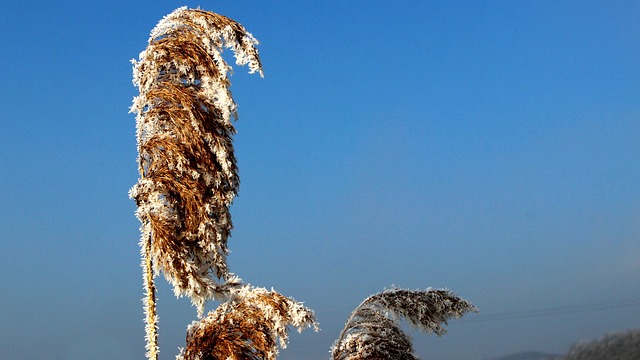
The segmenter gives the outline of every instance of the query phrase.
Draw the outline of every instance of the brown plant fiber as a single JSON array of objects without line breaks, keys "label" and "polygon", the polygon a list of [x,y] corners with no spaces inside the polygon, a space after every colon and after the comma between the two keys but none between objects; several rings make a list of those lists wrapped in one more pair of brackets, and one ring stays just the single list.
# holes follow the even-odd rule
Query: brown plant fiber
[{"label": "brown plant fiber", "polygon": [[287,329],[289,324],[296,326],[300,332],[304,327],[316,326],[313,312],[305,308],[299,303],[276,292],[258,288],[244,287],[238,291],[238,295],[233,299],[222,304],[214,311],[209,313],[205,318],[192,324],[187,331],[186,346],[176,359],[183,360],[226,359],[249,360],[275,360],[278,353],[278,345],[285,347],[287,339]]},{"label": "brown plant fiber", "polygon": [[181,8],[161,20],[151,34],[147,48],[140,55],[139,61],[134,61],[134,81],[141,93],[134,100],[132,111],[137,114],[138,163],[140,178],[129,194],[138,206],[137,215],[142,224],[141,248],[145,248],[145,241],[151,241],[149,253],[155,273],[162,272],[173,285],[176,296],[188,295],[201,314],[206,299],[225,298],[229,286],[237,286],[239,281],[228,270],[226,259],[228,253],[227,242],[233,226],[229,208],[240,187],[232,137],[236,133],[232,121],[236,116],[236,105],[229,90],[230,83],[227,76],[231,68],[220,55],[224,48],[231,48],[239,65],[249,64],[251,72],[261,72],[259,57],[255,46],[257,42],[241,25],[230,19],[211,12]]},{"label": "brown plant fiber", "polygon": [[451,318],[459,318],[471,311],[476,311],[475,307],[469,302],[444,289],[411,290],[399,289],[391,289],[371,296],[364,300],[352,313],[338,339],[332,349],[332,360],[369,360],[380,359],[413,360],[419,359],[414,353],[411,338],[400,329],[398,322],[400,318],[404,318],[414,327],[426,332],[433,332],[439,335],[445,335],[446,329],[442,326],[447,324],[447,320]]}]

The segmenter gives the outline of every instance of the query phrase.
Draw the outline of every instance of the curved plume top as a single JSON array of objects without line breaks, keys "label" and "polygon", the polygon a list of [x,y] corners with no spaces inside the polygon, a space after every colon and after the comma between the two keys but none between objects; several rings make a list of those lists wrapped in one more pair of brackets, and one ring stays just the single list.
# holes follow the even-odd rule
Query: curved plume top
[{"label": "curved plume top", "polygon": [[134,83],[141,93],[134,99],[131,111],[136,114],[140,178],[129,194],[139,206],[136,213],[142,224],[141,248],[144,255],[152,257],[155,273],[162,271],[173,285],[176,295],[188,295],[201,314],[205,300],[226,294],[226,286],[236,286],[239,280],[229,273],[226,260],[228,239],[232,226],[229,207],[238,191],[239,181],[231,136],[236,133],[231,121],[236,117],[236,105],[231,96],[228,74],[232,70],[222,57],[223,48],[231,48],[239,65],[248,65],[251,73],[262,71],[256,46],[258,42],[241,25],[226,17],[207,11],[179,8],[161,20],[151,33],[148,45],[134,64]]},{"label": "curved plume top", "polygon": [[332,359],[338,360],[390,359],[405,360],[413,360],[418,358],[414,355],[411,339],[399,328],[398,323],[399,318],[404,318],[417,328],[426,332],[434,332],[439,335],[447,333],[442,324],[447,324],[447,320],[451,318],[459,318],[469,311],[476,311],[475,307],[469,302],[457,296],[448,290],[414,290],[394,289],[373,295],[364,300],[351,314],[339,338],[332,348]]},{"label": "curved plume top", "polygon": [[305,328],[312,326],[317,330],[317,325],[313,311],[306,308],[301,304],[274,291],[268,291],[263,288],[253,288],[248,285],[232,290],[231,298],[201,320],[192,323],[187,330],[186,346],[176,358],[179,360],[218,359],[270,360],[276,359],[278,351],[278,342],[281,348],[285,348],[288,337],[287,331],[288,325],[292,325],[300,331]]}]

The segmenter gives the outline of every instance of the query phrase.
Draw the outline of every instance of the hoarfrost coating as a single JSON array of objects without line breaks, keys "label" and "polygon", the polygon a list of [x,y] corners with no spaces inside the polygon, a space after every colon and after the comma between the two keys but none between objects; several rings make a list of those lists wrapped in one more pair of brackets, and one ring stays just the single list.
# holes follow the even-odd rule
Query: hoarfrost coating
[{"label": "hoarfrost coating", "polygon": [[460,318],[465,314],[476,309],[471,303],[457,296],[447,289],[436,290],[429,288],[425,290],[416,290],[394,289],[373,295],[364,300],[351,314],[339,338],[332,348],[332,360],[388,359],[409,360],[419,359],[414,353],[411,338],[402,331],[398,325],[399,318],[404,318],[413,326],[425,332],[433,332],[439,335],[443,335],[447,332],[442,325],[447,323],[450,318]]},{"label": "hoarfrost coating", "polygon": [[206,299],[224,298],[228,288],[239,285],[239,279],[229,272],[227,265],[227,240],[233,227],[229,208],[237,193],[239,182],[232,141],[235,130],[231,120],[237,118],[236,105],[229,89],[228,73],[232,70],[222,57],[223,48],[230,48],[234,53],[237,65],[248,65],[251,73],[263,73],[256,48],[257,40],[240,25],[232,20],[220,15],[200,10],[190,10],[183,7],[164,17],[152,31],[146,48],[134,62],[133,77],[140,94],[134,98],[131,109],[136,115],[136,122],[140,179],[129,193],[139,206],[136,213],[141,222],[141,248],[145,250],[147,241],[151,244],[148,255],[152,258],[154,273],[162,272],[172,285],[177,296],[189,296],[201,317]]},{"label": "hoarfrost coating", "polygon": [[212,299],[226,300],[232,289],[241,286],[241,280],[229,272],[227,265],[227,240],[233,227],[229,207],[238,191],[239,181],[231,137],[236,133],[231,121],[237,118],[237,106],[231,95],[227,73],[233,71],[221,55],[223,48],[231,48],[239,65],[248,64],[251,73],[262,72],[258,53],[255,47],[258,43],[241,25],[230,19],[214,13],[182,7],[165,16],[152,31],[146,48],[133,63],[133,82],[140,94],[134,98],[130,111],[136,114],[136,133],[138,149],[138,169],[141,177],[128,193],[137,203],[136,215],[141,223],[140,243],[145,293],[145,323],[147,358],[157,360],[157,321],[154,277],[161,271],[172,285],[176,296],[188,296],[197,308],[199,317],[203,314],[205,300]]},{"label": "hoarfrost coating", "polygon": [[275,360],[278,353],[278,346],[285,349],[288,337],[287,330],[288,326],[292,325],[300,331],[308,327],[318,329],[314,313],[295,300],[284,296],[272,290],[268,291],[263,288],[257,288],[246,285],[232,290],[229,299],[201,320],[195,321],[188,327],[186,347],[182,349],[176,359],[180,360],[213,359],[257,359]]}]

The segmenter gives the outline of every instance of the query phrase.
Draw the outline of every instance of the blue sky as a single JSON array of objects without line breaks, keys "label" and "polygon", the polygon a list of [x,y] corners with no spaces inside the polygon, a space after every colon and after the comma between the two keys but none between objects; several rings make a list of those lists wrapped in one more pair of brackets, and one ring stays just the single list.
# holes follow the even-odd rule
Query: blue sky
[{"label": "blue sky", "polygon": [[[0,285],[3,289],[0,310],[0,359],[143,359],[144,351],[137,221],[127,191],[137,181],[135,119],[127,110],[136,91],[131,82],[131,60],[145,48],[150,29],[165,15],[181,5],[198,6],[236,19],[259,39],[265,79],[236,68],[231,87],[240,110],[235,143],[241,178],[240,194],[232,208],[235,227],[230,243],[230,269],[248,282],[292,296],[316,311],[322,331],[294,335],[280,359],[324,359],[351,311],[367,296],[393,285],[407,288],[446,287],[475,303],[482,312],[451,323],[446,337],[412,333],[421,358],[482,359],[527,349],[563,353],[572,342],[614,331],[640,327],[640,62],[640,4],[636,1],[218,1],[196,2],[118,1],[36,1],[5,3],[0,13],[2,85],[0,89],[0,168]],[[173,359],[196,312],[185,298],[176,300],[164,279],[159,279],[160,359]],[[516,317],[529,310],[569,308],[552,316]],[[604,303],[605,310],[574,312],[579,306]],[[501,320],[491,316],[505,313],[515,315]]]}]

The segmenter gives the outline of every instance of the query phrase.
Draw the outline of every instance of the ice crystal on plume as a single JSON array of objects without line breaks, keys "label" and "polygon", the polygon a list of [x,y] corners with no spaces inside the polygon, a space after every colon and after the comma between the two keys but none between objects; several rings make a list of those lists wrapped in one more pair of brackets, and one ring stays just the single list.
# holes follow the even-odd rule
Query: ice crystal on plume
[{"label": "ice crystal on plume", "polygon": [[220,359],[267,360],[275,360],[278,353],[278,345],[284,349],[288,338],[287,329],[288,325],[292,325],[300,331],[311,326],[317,329],[314,313],[299,303],[276,292],[249,286],[244,286],[231,291],[231,298],[199,321],[195,321],[188,327],[186,346],[177,357],[177,360]]},{"label": "ice crystal on plume", "polygon": [[351,314],[339,338],[332,348],[332,360],[350,360],[381,359],[410,360],[419,359],[414,354],[411,339],[399,328],[398,323],[399,318],[405,318],[413,326],[425,332],[433,332],[441,336],[447,332],[442,325],[447,323],[448,318],[461,318],[465,313],[476,310],[474,306],[466,300],[460,298],[448,290],[416,290],[392,289],[371,296],[364,300]]},{"label": "ice crystal on plume", "polygon": [[239,182],[232,141],[235,130],[231,121],[236,117],[236,105],[230,93],[228,75],[231,69],[221,55],[224,48],[231,48],[239,65],[248,65],[251,72],[262,72],[255,39],[239,24],[221,15],[200,10],[192,10],[182,7],[164,17],[152,31],[147,47],[134,63],[134,84],[140,89],[131,109],[136,115],[140,179],[129,193],[139,206],[136,213],[141,222],[141,246],[143,254],[148,251],[152,261],[155,273],[162,272],[173,285],[177,296],[189,296],[201,315],[206,299],[224,297],[230,287],[238,286],[240,280],[229,272],[226,260],[228,239],[232,226],[229,207],[237,193]]}]

